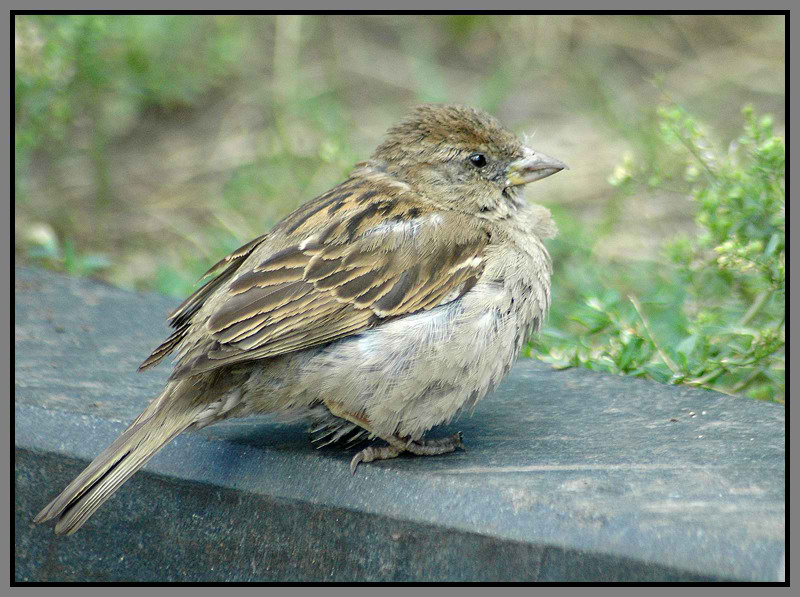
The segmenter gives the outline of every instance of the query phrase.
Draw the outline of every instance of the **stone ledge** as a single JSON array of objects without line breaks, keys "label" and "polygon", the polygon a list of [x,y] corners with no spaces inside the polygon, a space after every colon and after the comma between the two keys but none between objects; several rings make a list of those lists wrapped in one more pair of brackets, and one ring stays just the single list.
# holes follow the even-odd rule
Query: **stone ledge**
[{"label": "stone ledge", "polygon": [[51,528],[32,524],[30,519],[134,418],[165,381],[169,367],[138,375],[135,367],[168,332],[162,318],[176,302],[164,297],[131,293],[93,282],[18,267],[15,274],[15,581],[606,581],[777,581],[785,543],[785,425],[783,407],[709,392],[575,370],[555,371],[535,361],[521,360],[498,390],[479,404],[473,417],[465,417],[432,435],[463,431],[468,451],[432,458],[401,458],[360,467],[355,478],[346,470],[351,453],[336,449],[312,450],[302,425],[281,426],[263,418],[232,421],[179,437],[137,474],[75,536],[55,537]]}]

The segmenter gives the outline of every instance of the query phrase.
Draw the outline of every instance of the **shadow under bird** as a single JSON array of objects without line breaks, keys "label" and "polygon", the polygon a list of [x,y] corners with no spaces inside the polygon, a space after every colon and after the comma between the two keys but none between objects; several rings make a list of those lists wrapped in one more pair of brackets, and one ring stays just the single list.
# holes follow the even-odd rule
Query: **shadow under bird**
[{"label": "shadow under bird", "polygon": [[178,434],[234,417],[273,413],[288,419],[308,418],[318,443],[363,437],[384,439],[386,445],[365,447],[351,459],[352,473],[360,463],[395,457],[404,452],[435,456],[461,448],[461,433],[442,439],[422,439],[426,431],[474,405],[508,373],[529,334],[539,329],[550,305],[551,260],[542,241],[557,234],[549,210],[524,201],[522,187],[566,168],[565,164],[529,148],[491,116],[479,110],[459,105],[422,105],[392,129],[368,161],[357,164],[347,180],[286,216],[272,231],[249,242],[214,265],[205,276],[214,276],[182,303],[168,318],[174,331],[139,367],[146,370],[174,352],[176,365],[162,393],[85,470],[34,518],[37,523],[56,518],[55,533],[73,534],[128,479]]}]

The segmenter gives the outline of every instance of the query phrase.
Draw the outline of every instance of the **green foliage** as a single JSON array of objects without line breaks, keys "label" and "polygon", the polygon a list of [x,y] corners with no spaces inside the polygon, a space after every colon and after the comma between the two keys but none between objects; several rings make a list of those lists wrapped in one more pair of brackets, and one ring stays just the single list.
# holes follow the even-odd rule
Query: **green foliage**
[{"label": "green foliage", "polygon": [[225,17],[208,18],[194,15],[16,15],[15,20],[16,47],[15,58],[15,174],[17,199],[25,197],[25,173],[32,151],[66,143],[74,123],[82,121],[89,130],[88,149],[95,163],[95,174],[102,197],[108,190],[106,161],[108,138],[123,131],[147,108],[174,110],[192,105],[211,90],[218,88],[235,73],[248,39],[238,20]]},{"label": "green foliage", "polygon": [[[588,249],[566,252],[563,245],[555,244],[553,259],[569,261],[570,267],[559,266],[559,272],[566,272],[565,288],[555,279],[553,315],[550,326],[534,346],[546,360],[562,367],[575,366],[697,386],[769,400],[784,401],[785,389],[785,141],[773,134],[771,117],[758,118],[750,107],[744,108],[744,133],[723,152],[716,148],[702,125],[682,108],[672,105],[659,109],[660,157],[637,167],[628,155],[609,179],[621,192],[634,193],[644,186],[684,190],[696,210],[697,237],[677,237],[664,248],[668,264],[611,265],[607,268],[582,265],[590,263]],[[602,294],[587,289],[605,288]],[[567,230],[571,239],[581,237]]]},{"label": "green foliage", "polygon": [[[619,17],[486,15],[406,17],[355,16],[71,15],[15,15],[15,258],[76,274],[95,274],[120,285],[184,297],[196,288],[196,280],[221,256],[268,229],[293,208],[339,181],[373,146],[382,125],[417,101],[459,101],[524,120],[534,113],[549,143],[562,143],[576,175],[616,158],[619,141],[635,148],[609,177],[617,193],[598,193],[597,176],[583,176],[583,188],[561,175],[530,192],[534,201],[550,201],[562,235],[549,245],[556,264],[551,321],[535,347],[554,363],[698,385],[768,399],[783,398],[784,222],[784,141],[773,137],[769,122],[747,111],[745,135],[724,152],[717,150],[698,121],[674,106],[654,115],[652,88],[638,85],[643,73],[664,72],[672,90],[692,97],[696,108],[713,117],[720,135],[734,135],[729,106],[737,106],[755,90],[737,70],[712,69],[702,84],[683,76],[685,65],[711,58],[725,64],[759,64],[764,73],[784,72],[779,50],[752,52],[752,35],[779,49],[784,41],[783,19],[762,16],[742,22],[725,18]],[[617,231],[630,195],[650,195],[668,193],[697,212],[699,236],[675,239],[664,249],[665,263],[601,261],[596,248]],[[142,157],[165,147],[199,167],[195,176],[170,176],[167,165],[151,180],[141,180]],[[196,165],[193,135],[218,125],[222,158]],[[761,99],[778,111],[783,104],[782,78],[765,76],[756,88]],[[148,130],[163,123],[185,132],[188,142],[165,137],[147,145]],[[561,201],[567,196],[597,198],[591,230],[579,223],[584,202]],[[119,157],[133,157],[128,169],[119,167]],[[218,123],[221,105],[233,106]]]},{"label": "green foliage", "polygon": [[109,267],[110,261],[106,255],[94,253],[80,253],[71,239],[60,242],[51,227],[45,224],[40,224],[29,229],[26,235],[27,254],[30,260],[40,266],[59,271],[63,271],[70,275],[83,276],[92,275]]}]

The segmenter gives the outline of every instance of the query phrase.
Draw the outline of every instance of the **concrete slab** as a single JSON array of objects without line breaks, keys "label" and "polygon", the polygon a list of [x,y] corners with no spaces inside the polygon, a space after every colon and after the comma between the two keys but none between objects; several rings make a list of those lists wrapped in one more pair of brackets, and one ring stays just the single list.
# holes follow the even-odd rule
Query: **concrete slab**
[{"label": "concrete slab", "polygon": [[783,407],[711,392],[577,370],[556,371],[538,362],[522,359],[497,391],[480,402],[475,412],[431,434],[436,437],[463,430],[467,451],[436,457],[405,457],[361,466],[353,478],[347,469],[352,453],[336,448],[313,450],[302,424],[283,426],[264,418],[232,421],[179,437],[126,484],[75,536],[57,538],[49,527],[33,525],[31,518],[127,426],[161,388],[169,373],[167,365],[140,375],[135,368],[168,333],[164,318],[177,301],[160,296],[131,293],[86,279],[72,279],[43,270],[15,269],[15,581],[73,581],[778,581],[785,547],[785,423]]}]

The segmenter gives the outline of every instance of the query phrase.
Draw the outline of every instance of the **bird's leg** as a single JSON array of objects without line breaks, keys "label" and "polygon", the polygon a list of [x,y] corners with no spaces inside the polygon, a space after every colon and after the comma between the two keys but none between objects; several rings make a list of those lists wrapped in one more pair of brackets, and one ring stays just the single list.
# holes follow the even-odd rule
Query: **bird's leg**
[{"label": "bird's leg", "polygon": [[323,401],[330,412],[335,416],[348,421],[366,430],[371,434],[382,439],[398,450],[398,454],[407,449],[407,442],[395,436],[385,436],[374,431],[370,423],[366,418],[351,414],[338,403],[333,401]]},{"label": "bird's leg", "polygon": [[339,403],[325,400],[325,404],[330,412],[335,416],[351,422],[365,429],[373,435],[385,440],[390,445],[382,447],[367,447],[356,454],[351,461],[350,469],[353,476],[357,467],[360,462],[369,462],[374,460],[389,459],[399,456],[402,452],[406,450],[406,444],[401,439],[394,436],[385,437],[375,432],[367,419],[352,414],[345,410]]},{"label": "bird's leg", "polygon": [[463,449],[463,437],[461,431],[446,438],[413,441],[401,438],[395,435],[385,436],[374,431],[367,419],[349,413],[338,403],[331,401],[325,401],[325,405],[333,415],[351,422],[365,429],[372,434],[387,442],[389,446],[377,447],[370,446],[357,453],[350,462],[351,473],[355,474],[356,467],[362,462],[370,462],[375,460],[390,459],[397,457],[404,451],[408,451],[416,455],[438,455],[455,451],[458,447]]}]

